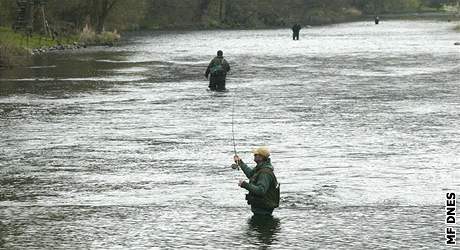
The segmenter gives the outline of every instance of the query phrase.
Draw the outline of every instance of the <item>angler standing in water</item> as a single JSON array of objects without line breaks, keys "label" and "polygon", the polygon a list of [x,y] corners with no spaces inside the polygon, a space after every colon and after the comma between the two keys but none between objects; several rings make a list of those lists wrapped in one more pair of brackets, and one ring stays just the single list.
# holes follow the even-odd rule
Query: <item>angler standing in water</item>
[{"label": "angler standing in water", "polygon": [[257,164],[255,168],[252,169],[245,164],[238,155],[233,156],[236,164],[231,165],[234,169],[240,167],[248,178],[249,179],[249,183],[243,180],[240,180],[238,185],[250,192],[246,196],[247,203],[251,205],[251,209],[254,215],[271,215],[274,209],[278,207],[280,198],[279,184],[274,173],[274,169],[271,164],[269,148],[261,147],[253,150],[254,160]]},{"label": "angler standing in water", "polygon": [[302,25],[295,23],[297,24],[294,24],[292,28],[291,28],[293,32],[293,40],[299,40],[299,34],[302,27],[300,26]]},{"label": "angler standing in water", "polygon": [[225,85],[227,72],[231,71],[230,70],[230,66],[227,61],[223,58],[223,53],[221,50],[217,51],[217,56],[212,59],[207,68],[205,74],[206,79],[208,79],[209,73],[211,76],[209,80],[209,89],[213,91],[225,91],[226,89]]}]

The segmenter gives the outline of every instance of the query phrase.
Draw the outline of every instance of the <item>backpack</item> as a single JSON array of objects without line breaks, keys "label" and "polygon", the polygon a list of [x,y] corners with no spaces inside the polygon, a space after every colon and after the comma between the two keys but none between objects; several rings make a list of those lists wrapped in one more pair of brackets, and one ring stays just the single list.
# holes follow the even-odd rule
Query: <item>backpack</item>
[{"label": "backpack", "polygon": [[216,61],[212,66],[210,70],[211,75],[214,76],[220,76],[225,75],[226,72],[223,66],[223,59],[219,60],[216,60]]}]

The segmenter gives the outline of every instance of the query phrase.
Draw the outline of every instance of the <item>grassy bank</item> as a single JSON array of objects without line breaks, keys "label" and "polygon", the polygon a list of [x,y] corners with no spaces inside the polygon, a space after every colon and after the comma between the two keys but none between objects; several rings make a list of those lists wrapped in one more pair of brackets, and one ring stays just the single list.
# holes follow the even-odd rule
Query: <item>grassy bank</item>
[{"label": "grassy bank", "polygon": [[67,43],[71,42],[75,40],[74,38],[67,38],[62,41],[58,39],[54,40],[48,37],[41,36],[33,33],[30,37],[25,35],[21,33],[17,33],[10,29],[4,27],[0,27],[0,42],[3,43],[13,44],[19,47],[22,47],[27,49],[31,49],[45,47],[50,47],[55,46],[61,43]]},{"label": "grassy bank", "polygon": [[64,40],[54,40],[50,38],[35,34],[28,36],[22,33],[15,32],[9,28],[4,27],[0,27],[0,67],[10,67],[20,65],[29,64],[33,49],[48,47],[52,47],[62,43],[70,43],[76,40],[70,37]]},{"label": "grassy bank", "polygon": [[25,44],[35,44],[39,42],[32,38],[28,38],[20,34],[14,33],[11,29],[0,27],[0,68],[4,67],[8,67],[16,65],[26,64],[29,60],[31,54],[31,50]]},{"label": "grassy bank", "polygon": [[11,67],[11,66],[27,64],[30,60],[31,53],[30,50],[24,48],[8,42],[0,41],[0,68]]},{"label": "grassy bank", "polygon": [[80,45],[113,45],[120,39],[120,35],[116,32],[105,32],[98,34],[91,30],[86,28],[79,36],[75,35],[55,39],[35,34],[28,36],[24,34],[15,32],[8,28],[0,27],[0,68],[9,67],[26,64],[30,61],[30,57],[33,53],[44,53],[48,51],[80,48]]}]

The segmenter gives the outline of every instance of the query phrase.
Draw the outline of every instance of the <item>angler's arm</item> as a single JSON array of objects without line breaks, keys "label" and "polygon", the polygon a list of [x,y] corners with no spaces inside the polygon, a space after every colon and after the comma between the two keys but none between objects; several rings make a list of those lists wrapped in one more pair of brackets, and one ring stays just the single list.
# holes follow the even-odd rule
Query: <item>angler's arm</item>
[{"label": "angler's arm", "polygon": [[207,79],[210,73],[210,70],[214,62],[214,58],[213,61],[212,59],[208,66],[205,73],[205,76]]},{"label": "angler's arm", "polygon": [[257,195],[262,196],[267,192],[270,185],[271,177],[269,174],[264,173],[260,173],[260,176],[259,176],[256,184],[252,184],[245,182],[244,183],[242,186],[242,188],[244,188],[248,190],[248,191]]},{"label": "angler's arm", "polygon": [[239,164],[240,167],[247,177],[247,178],[251,178],[254,173],[254,170],[247,166],[247,164],[246,164],[241,160],[240,159]]}]

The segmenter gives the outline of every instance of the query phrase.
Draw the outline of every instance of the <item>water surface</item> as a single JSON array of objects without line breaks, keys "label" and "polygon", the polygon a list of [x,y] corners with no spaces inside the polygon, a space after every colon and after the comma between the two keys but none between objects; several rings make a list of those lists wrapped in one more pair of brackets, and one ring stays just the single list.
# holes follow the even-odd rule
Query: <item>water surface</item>
[{"label": "water surface", "polygon": [[[386,21],[376,25],[368,21],[302,29],[300,41],[292,41],[289,29],[265,30],[155,32],[128,35],[119,47],[97,48],[36,57],[33,67],[0,71],[0,247],[11,249],[104,249],[149,248],[247,249],[260,248],[283,249],[416,249],[439,249],[444,247],[444,201],[446,192],[455,191],[459,194],[460,114],[459,48],[452,45],[459,39],[451,23],[428,21]],[[244,200],[245,192],[236,185],[243,174],[229,168],[233,154],[232,133],[233,102],[237,151],[248,163],[252,163],[251,148],[267,144],[272,150],[272,159],[282,190],[282,204],[271,220],[257,221],[252,215]],[[228,93],[206,92],[205,68],[219,48],[233,67],[227,81]]]}]

